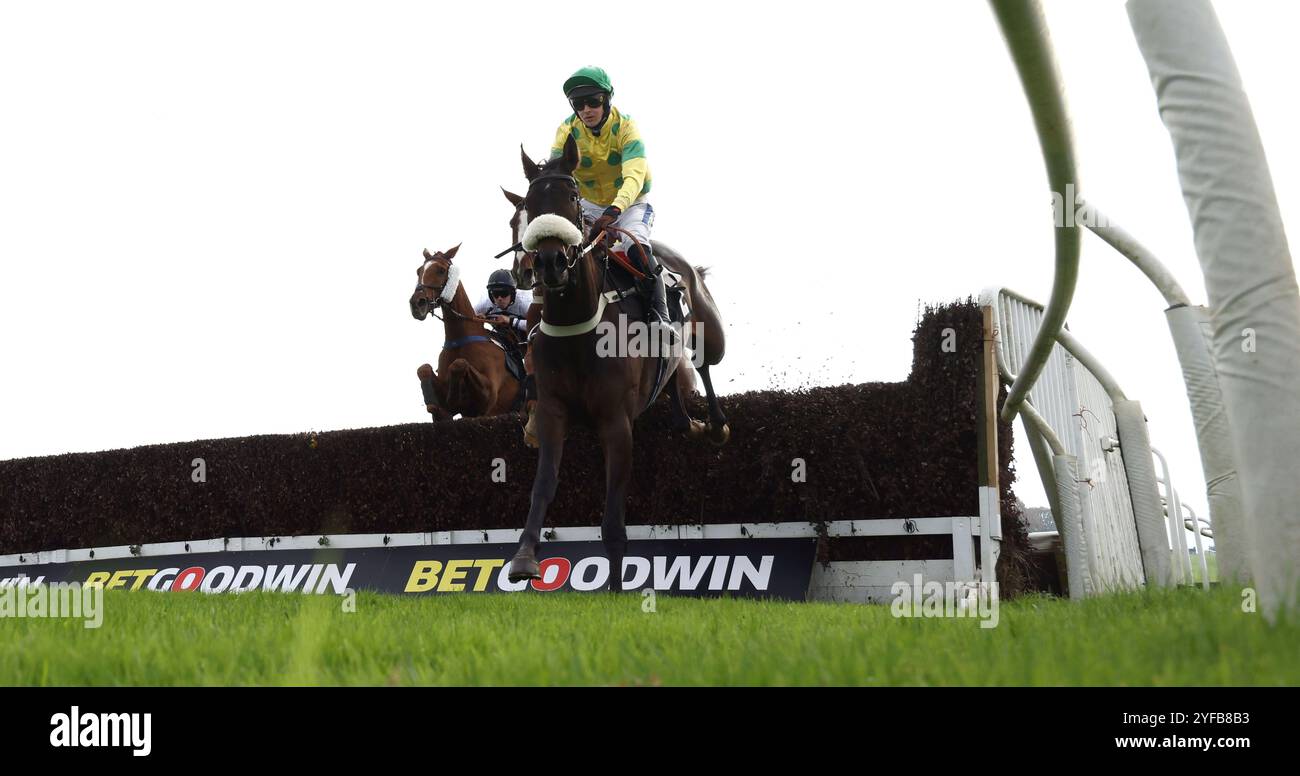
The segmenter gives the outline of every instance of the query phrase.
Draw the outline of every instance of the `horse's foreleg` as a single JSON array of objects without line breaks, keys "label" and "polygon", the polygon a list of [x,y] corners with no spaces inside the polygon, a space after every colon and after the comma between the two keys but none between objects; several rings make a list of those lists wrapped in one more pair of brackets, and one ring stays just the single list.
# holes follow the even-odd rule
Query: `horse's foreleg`
[{"label": "horse's foreleg", "polygon": [[446,397],[441,394],[441,387],[438,382],[432,366],[426,363],[420,366],[417,371],[426,408],[435,421],[450,419],[451,415],[444,409]]},{"label": "horse's foreleg", "polygon": [[[525,380],[520,390],[525,390],[524,415],[525,426],[524,433],[524,441],[527,446],[535,448],[539,445],[536,429],[536,422],[534,418],[536,407],[536,394],[535,369],[533,361],[534,346],[530,345],[525,353]],[[535,304],[529,309],[530,331],[533,312],[533,307],[541,307]]]},{"label": "horse's foreleg", "polygon": [[438,408],[439,400],[435,390],[435,380],[433,367],[430,364],[426,363],[417,368],[417,374],[420,384],[427,411],[432,414]]},{"label": "horse's foreleg", "polygon": [[491,415],[497,415],[504,414],[510,411],[517,401],[518,391],[522,391],[522,385],[507,373],[501,382],[494,386]]},{"label": "horse's foreleg", "polygon": [[449,364],[443,371],[445,376],[444,383],[445,402],[444,407],[452,414],[460,413],[463,417],[467,413],[466,394],[466,368],[468,364],[462,359],[457,359]]},{"label": "horse's foreleg", "polygon": [[490,380],[484,373],[470,362],[466,361],[465,384],[468,394],[466,398],[469,411],[464,415],[476,417],[487,415],[490,411],[494,402],[494,390]]},{"label": "horse's foreleg", "polygon": [[537,414],[540,445],[537,470],[531,496],[530,510],[517,552],[510,564],[509,577],[511,581],[540,578],[536,554],[547,510],[555,495],[564,442],[566,418],[561,411],[539,405]]},{"label": "horse's foreleg", "polygon": [[622,415],[601,425],[600,433],[604,450],[606,467],[606,502],[602,528],[602,537],[609,563],[609,588],[613,593],[622,591],[623,563],[627,545],[627,537],[625,525],[625,505],[627,486],[631,475],[632,457],[632,432],[630,419]]},{"label": "horse's foreleg", "polygon": [[703,364],[698,370],[705,386],[710,418],[706,428],[707,437],[711,443],[720,446],[728,441],[730,434],[730,429],[713,387],[708,364]]}]

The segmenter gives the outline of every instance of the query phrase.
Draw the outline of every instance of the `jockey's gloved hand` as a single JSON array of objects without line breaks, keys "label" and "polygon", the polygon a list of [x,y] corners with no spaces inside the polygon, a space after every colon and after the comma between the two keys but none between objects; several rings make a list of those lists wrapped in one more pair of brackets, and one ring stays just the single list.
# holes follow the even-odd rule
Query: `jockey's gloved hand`
[{"label": "jockey's gloved hand", "polygon": [[588,236],[589,241],[593,240],[603,231],[609,226],[615,223],[621,214],[621,209],[616,206],[612,206],[607,207],[600,217],[593,223]]}]

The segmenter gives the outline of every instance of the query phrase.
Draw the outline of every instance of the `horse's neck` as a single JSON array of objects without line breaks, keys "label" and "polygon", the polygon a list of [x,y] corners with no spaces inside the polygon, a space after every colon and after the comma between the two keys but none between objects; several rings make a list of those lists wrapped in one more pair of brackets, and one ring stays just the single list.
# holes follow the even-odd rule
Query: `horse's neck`
[{"label": "horse's neck", "polygon": [[444,329],[447,340],[457,339],[477,333],[482,333],[482,323],[473,320],[475,313],[466,293],[463,284],[458,284],[456,291],[451,302],[448,307],[460,316],[444,311]]}]

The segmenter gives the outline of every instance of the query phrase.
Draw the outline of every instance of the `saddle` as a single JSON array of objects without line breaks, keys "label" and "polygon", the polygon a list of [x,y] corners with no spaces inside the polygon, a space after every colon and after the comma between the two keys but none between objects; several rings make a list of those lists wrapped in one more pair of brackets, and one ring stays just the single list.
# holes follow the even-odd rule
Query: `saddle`
[{"label": "saddle", "polygon": [[[680,274],[661,264],[661,273],[665,284],[667,308],[672,322],[684,324],[691,316],[685,292],[685,284]],[[640,262],[633,259],[625,252],[608,250],[611,256],[621,260],[611,262],[611,273],[614,277],[616,289],[624,292],[622,298],[633,295],[645,297],[640,291],[636,277],[626,269],[626,265],[631,265],[644,273],[646,268],[639,266]]]},{"label": "saddle", "polygon": [[504,351],[505,364],[509,374],[522,384],[525,376],[524,357],[519,344],[515,339],[500,332],[494,327],[489,327],[487,336]]}]

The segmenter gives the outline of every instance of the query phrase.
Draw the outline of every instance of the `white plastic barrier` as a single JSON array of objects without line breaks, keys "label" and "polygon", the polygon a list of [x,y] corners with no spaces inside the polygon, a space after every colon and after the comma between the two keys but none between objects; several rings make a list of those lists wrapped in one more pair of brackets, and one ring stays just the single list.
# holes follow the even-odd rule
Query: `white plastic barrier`
[{"label": "white plastic barrier", "polygon": [[[1097,365],[1087,368],[1061,344],[1055,345],[1030,393],[1029,405],[1056,438],[1051,441],[1053,462],[1040,462],[1040,472],[1051,472],[1051,481],[1044,481],[1045,490],[1055,494],[1054,513],[1066,552],[1071,597],[1140,586],[1148,581],[1144,565],[1158,567],[1161,580],[1168,577],[1168,550],[1158,516],[1154,516],[1156,537],[1147,541],[1151,548],[1144,558],[1114,410],[1110,393],[1119,393],[1111,378]],[[984,291],[980,303],[993,309],[997,330],[997,348],[1005,379],[1015,375],[1028,358],[1043,321],[1043,306],[1012,291],[998,288]],[[1026,432],[1032,437],[1043,432],[1042,426],[1026,420]],[[1086,352],[1064,332],[1076,354]],[[1147,484],[1154,490],[1154,475]],[[1103,381],[1112,385],[1109,392]]]},{"label": "white plastic barrier", "polygon": [[1300,478],[1294,475],[1300,455],[1300,297],[1295,272],[1263,147],[1233,56],[1209,0],[1131,0],[1126,4],[1136,42],[1148,69],[1161,119],[1168,130],[1207,292],[1213,332],[1213,356],[1238,470],[1250,568],[1263,613],[1272,620],[1284,610],[1300,608]]}]

